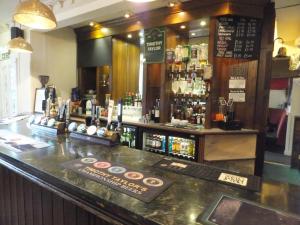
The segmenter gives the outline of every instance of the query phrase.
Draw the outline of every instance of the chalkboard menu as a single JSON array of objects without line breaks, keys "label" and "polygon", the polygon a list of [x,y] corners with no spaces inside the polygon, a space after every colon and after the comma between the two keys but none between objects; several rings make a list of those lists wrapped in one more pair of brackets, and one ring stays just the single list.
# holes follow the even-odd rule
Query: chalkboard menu
[{"label": "chalkboard menu", "polygon": [[223,17],[218,17],[216,26],[215,49],[215,56],[218,57],[228,58],[247,59],[257,59],[259,51],[261,31],[261,20],[259,19],[246,17],[232,16],[221,16]]}]

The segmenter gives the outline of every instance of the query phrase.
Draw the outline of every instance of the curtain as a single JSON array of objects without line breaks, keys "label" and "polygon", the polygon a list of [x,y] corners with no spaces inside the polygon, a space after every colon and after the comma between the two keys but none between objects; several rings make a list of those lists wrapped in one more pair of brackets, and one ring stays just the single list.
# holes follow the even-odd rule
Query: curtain
[{"label": "curtain", "polygon": [[9,57],[8,59],[0,60],[0,118],[11,116],[17,114],[18,110],[17,103],[18,102],[17,95],[17,58],[13,57]]}]

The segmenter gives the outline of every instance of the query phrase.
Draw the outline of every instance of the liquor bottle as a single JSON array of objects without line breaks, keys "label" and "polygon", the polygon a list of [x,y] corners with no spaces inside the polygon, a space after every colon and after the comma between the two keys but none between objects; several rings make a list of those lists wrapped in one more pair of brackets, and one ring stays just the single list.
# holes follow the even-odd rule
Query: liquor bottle
[{"label": "liquor bottle", "polygon": [[154,107],[149,111],[150,117],[150,121],[154,122],[155,116],[155,112]]},{"label": "liquor bottle", "polygon": [[159,99],[156,99],[156,103],[154,109],[154,121],[155,123],[159,123],[160,121],[160,108],[159,110],[160,104]]}]

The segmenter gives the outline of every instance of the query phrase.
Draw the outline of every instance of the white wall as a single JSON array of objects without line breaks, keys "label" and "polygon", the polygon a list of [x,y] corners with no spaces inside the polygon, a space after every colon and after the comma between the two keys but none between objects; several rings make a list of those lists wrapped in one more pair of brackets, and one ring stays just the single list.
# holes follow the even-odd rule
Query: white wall
[{"label": "white wall", "polygon": [[41,87],[38,77],[38,75],[46,75],[50,76],[49,84],[54,84],[57,89],[57,94],[65,99],[69,98],[71,93],[71,88],[75,87],[77,83],[77,71],[76,56],[77,52],[76,37],[73,29],[69,28],[65,28],[45,33],[36,32],[36,31],[31,32],[31,44],[33,48],[32,60],[31,64],[32,84],[32,99],[34,99],[34,92],[35,88]]},{"label": "white wall", "polygon": [[289,56],[298,55],[300,54],[300,49],[296,47],[294,43],[297,37],[300,37],[300,5],[284,8],[278,8],[276,11],[276,31],[275,38],[280,37],[284,39],[284,43],[283,45],[276,41],[275,43],[274,50],[274,54],[276,54],[279,48],[279,47],[283,46],[287,48],[287,53]]},{"label": "white wall", "polygon": [[269,104],[269,108],[277,108],[281,109],[284,108],[284,104],[286,103],[287,99],[286,95],[286,91],[284,90],[270,90]]},{"label": "white wall", "polygon": [[7,44],[10,39],[10,29],[9,31],[8,27],[1,26],[0,33],[0,51],[5,48],[6,48]]}]

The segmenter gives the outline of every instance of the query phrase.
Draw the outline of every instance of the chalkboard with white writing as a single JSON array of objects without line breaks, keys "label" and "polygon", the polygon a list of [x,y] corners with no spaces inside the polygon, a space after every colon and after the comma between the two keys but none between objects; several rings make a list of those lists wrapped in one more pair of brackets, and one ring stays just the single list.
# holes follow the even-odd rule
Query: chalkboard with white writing
[{"label": "chalkboard with white writing", "polygon": [[235,16],[222,16],[217,18],[216,30],[215,45],[215,56],[225,58],[250,59],[257,59],[258,57],[260,43],[261,29],[261,20],[256,18],[243,17]]}]

